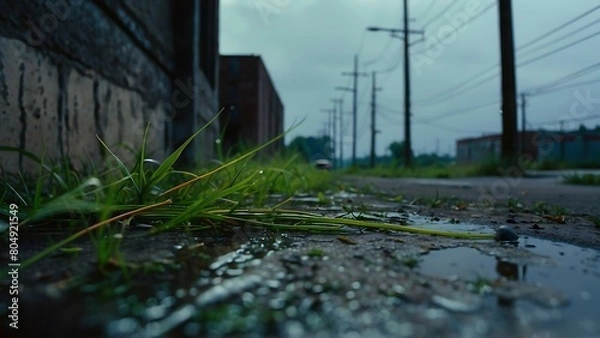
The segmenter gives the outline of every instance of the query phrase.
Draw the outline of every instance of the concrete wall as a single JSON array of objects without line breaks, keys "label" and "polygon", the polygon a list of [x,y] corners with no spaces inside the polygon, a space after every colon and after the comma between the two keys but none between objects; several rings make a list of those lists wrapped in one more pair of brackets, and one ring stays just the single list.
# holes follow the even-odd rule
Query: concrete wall
[{"label": "concrete wall", "polygon": [[[90,159],[99,164],[103,158],[103,152],[96,135],[121,154],[127,154],[122,145],[139,149],[145,124],[150,123],[148,147],[155,158],[162,159],[179,143],[213,116],[217,110],[218,28],[218,1],[190,1],[92,0],[0,0],[0,145],[21,148],[53,160],[67,156],[75,168]],[[216,123],[193,146],[186,156],[187,163],[211,158],[218,129]],[[36,172],[37,166],[26,158],[13,153],[1,152],[2,170]]]}]

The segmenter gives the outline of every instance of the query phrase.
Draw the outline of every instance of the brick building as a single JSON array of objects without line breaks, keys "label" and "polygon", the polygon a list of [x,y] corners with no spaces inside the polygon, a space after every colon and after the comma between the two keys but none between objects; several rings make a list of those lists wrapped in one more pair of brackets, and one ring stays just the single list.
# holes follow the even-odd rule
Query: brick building
[{"label": "brick building", "polygon": [[[556,131],[535,131],[525,132],[525,152],[531,155],[534,160],[539,162],[550,161],[567,163],[573,165],[600,165],[600,127],[592,130]],[[478,163],[483,161],[490,160],[499,159],[501,152],[501,134],[497,134],[475,138],[471,138],[461,139],[457,141],[457,163],[464,164]],[[522,133],[519,133],[519,141],[522,140]]]},{"label": "brick building", "polygon": [[600,165],[600,127],[593,130],[585,130],[558,132],[538,132],[538,159],[540,162],[545,161],[550,161],[567,163],[575,165]]},{"label": "brick building", "polygon": [[[262,144],[283,133],[284,107],[271,78],[260,56],[252,55],[222,55],[220,59],[219,91],[220,105],[224,110],[220,120],[223,134],[223,147],[225,152],[232,153]],[[265,149],[261,155],[272,155],[284,147],[282,138]]]},{"label": "brick building", "polygon": [[[150,123],[148,149],[158,161],[216,114],[218,107],[217,93],[218,73],[218,1],[72,0],[42,1],[0,0],[0,137],[0,145],[24,149],[52,160],[67,157],[76,168],[90,156],[97,164],[103,160],[103,149],[96,138],[97,134],[119,154],[128,154],[121,145],[139,148],[146,123]],[[213,157],[214,141],[218,134],[218,124],[214,124],[193,143],[183,158],[189,164]],[[10,152],[2,152],[1,170],[35,172],[38,166],[23,156]]]},{"label": "brick building", "polygon": [[[501,134],[493,134],[484,136],[457,140],[456,151],[456,161],[460,164],[467,164],[480,163],[489,160],[499,160],[501,153]],[[537,132],[525,132],[525,149],[520,153],[527,153],[532,156],[533,159],[537,159]],[[523,134],[519,131],[518,136],[520,142],[523,138]],[[519,141],[519,150],[521,146]]]}]

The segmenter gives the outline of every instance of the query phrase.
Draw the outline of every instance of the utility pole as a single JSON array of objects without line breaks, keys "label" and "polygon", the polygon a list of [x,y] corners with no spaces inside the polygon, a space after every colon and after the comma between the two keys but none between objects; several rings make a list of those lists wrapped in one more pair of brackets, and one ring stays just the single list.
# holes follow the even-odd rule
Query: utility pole
[{"label": "utility pole", "polygon": [[334,131],[335,119],[334,115],[335,113],[335,109],[321,109],[322,112],[325,112],[329,114],[328,117],[328,134],[330,138],[329,143],[329,152],[330,158],[334,166],[335,166],[335,138]]},{"label": "utility pole", "polygon": [[412,163],[412,153],[411,130],[410,93],[410,71],[409,60],[410,62],[409,53],[409,25],[407,0],[403,0],[404,14],[404,70],[404,109],[405,119],[404,132],[405,136],[404,153],[404,161],[406,167],[410,167]]},{"label": "utility pole", "polygon": [[516,165],[517,153],[517,142],[516,89],[514,49],[512,15],[511,0],[499,0],[498,5],[499,13],[501,60],[502,84],[502,125],[501,156],[503,161],[507,164]]},{"label": "utility pole", "polygon": [[376,129],[376,92],[382,88],[376,87],[376,73],[374,70],[372,73],[372,91],[371,114],[371,139],[370,162],[370,166],[372,169],[375,165],[376,153],[375,155],[376,137],[376,133],[378,132]]},{"label": "utility pole", "polygon": [[345,72],[341,75],[348,76],[354,76],[354,83],[352,91],[353,93],[353,132],[352,153],[352,165],[355,166],[356,164],[356,153],[357,131],[357,94],[358,80],[358,76],[367,76],[367,73],[358,73],[358,55],[354,55],[354,72]]},{"label": "utility pole", "polygon": [[521,153],[524,154],[526,150],[526,135],[525,137],[526,129],[526,98],[527,94],[523,92],[522,94],[521,92],[521,120],[522,118],[521,125],[522,123],[521,132]]},{"label": "utility pole", "polygon": [[[412,165],[412,153],[411,130],[411,97],[410,74],[410,65],[409,48],[414,44],[411,44],[409,38],[411,34],[418,34],[422,35],[425,33],[421,30],[409,30],[409,15],[408,2],[407,0],[403,0],[404,13],[403,20],[403,29],[396,29],[373,27],[366,28],[370,31],[383,31],[390,32],[392,36],[403,40],[404,44],[404,165],[408,167]],[[402,37],[396,34],[396,33],[403,33]]]},{"label": "utility pole", "polygon": [[329,127],[327,122],[324,122],[323,125],[323,152],[325,156],[329,157],[330,155],[330,150],[327,143],[325,141],[326,138],[328,133]]},{"label": "utility pole", "polygon": [[[334,109],[336,109],[338,103],[339,105],[339,109],[337,109],[337,114],[339,117],[339,133],[337,133],[339,140],[339,141],[335,143],[339,144],[338,149],[339,147],[338,169],[343,167],[343,111],[343,106],[342,108],[343,99],[339,98],[341,99],[331,99],[334,103]],[[337,149],[336,152],[337,154]]]}]

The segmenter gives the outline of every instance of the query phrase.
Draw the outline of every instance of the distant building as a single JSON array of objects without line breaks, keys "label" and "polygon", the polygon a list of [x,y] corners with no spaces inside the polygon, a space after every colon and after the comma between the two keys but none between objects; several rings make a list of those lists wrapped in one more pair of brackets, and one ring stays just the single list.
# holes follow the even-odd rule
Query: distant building
[{"label": "distant building", "polygon": [[[457,151],[456,160],[458,164],[468,164],[479,163],[490,160],[496,160],[500,158],[501,152],[501,134],[494,134],[472,138],[468,138],[457,140]],[[535,160],[537,157],[536,132],[525,132],[525,151],[523,152],[530,154]],[[519,142],[522,139],[522,133],[518,133]]]},{"label": "distant building", "polygon": [[[525,133],[525,148],[524,152],[530,154],[535,161],[539,162],[552,161],[561,162],[574,165],[600,164],[600,129],[597,128],[593,130],[562,131],[533,131]],[[457,163],[462,164],[468,164],[479,163],[488,160],[495,160],[500,158],[501,150],[501,134],[496,134],[474,138],[469,138],[457,140]],[[519,142],[522,138],[521,133],[519,133]]]},{"label": "distant building", "polygon": [[600,128],[593,130],[583,130],[564,132],[538,132],[538,161],[554,161],[581,165],[588,164],[600,165]]},{"label": "distant building", "polygon": [[[220,105],[224,110],[220,119],[221,131],[223,135],[222,143],[224,152],[232,153],[265,143],[283,133],[284,107],[265,66],[260,56],[252,55],[222,55],[220,59],[219,90]],[[283,138],[269,146],[260,154],[264,155],[272,155],[283,147]]]}]

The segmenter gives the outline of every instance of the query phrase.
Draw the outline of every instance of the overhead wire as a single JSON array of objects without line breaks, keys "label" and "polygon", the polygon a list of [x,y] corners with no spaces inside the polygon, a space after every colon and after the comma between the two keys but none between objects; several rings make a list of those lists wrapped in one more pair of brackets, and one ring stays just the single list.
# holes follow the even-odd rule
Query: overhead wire
[{"label": "overhead wire", "polygon": [[561,36],[560,37],[547,42],[540,46],[531,50],[525,51],[521,53],[520,52],[521,56],[524,56],[540,50],[557,43],[578,33],[590,27],[599,22],[600,22],[600,17],[592,22],[587,24],[584,26],[579,28],[574,31],[569,32]]},{"label": "overhead wire", "polygon": [[552,89],[544,90],[540,92],[536,92],[535,94],[528,94],[531,96],[539,96],[548,94],[554,92],[571,88],[580,86],[593,84],[600,83],[600,78],[597,78],[593,80],[584,81],[566,85],[558,87]]},{"label": "overhead wire", "polygon": [[591,72],[597,70],[595,69],[600,69],[600,62],[598,62],[566,75],[562,77],[547,84],[530,89],[525,91],[531,95],[535,95],[546,90],[553,89],[551,88],[570,81],[577,78],[587,75]]},{"label": "overhead wire", "polygon": [[458,1],[452,0],[448,6],[447,6],[441,11],[431,19],[429,20],[423,24],[423,30],[432,23],[436,21],[438,19],[452,7],[459,3],[461,1]]},{"label": "overhead wire", "polygon": [[435,0],[430,0],[430,2],[428,6],[423,10],[424,15],[420,15],[423,17],[422,20],[425,20],[435,5],[437,3],[439,3]]},{"label": "overhead wire", "polygon": [[[455,31],[457,31],[465,27],[474,21],[479,18],[488,11],[495,7],[497,5],[496,1],[493,1],[480,12],[477,14],[471,17],[467,20],[456,27],[453,27]],[[427,47],[423,47],[425,48],[413,53],[420,54],[421,54],[425,53],[428,49]]]},{"label": "overhead wire", "polygon": [[564,23],[537,37],[517,47],[516,50],[520,50],[528,48],[534,45],[538,42],[560,30],[579,20],[588,15],[599,9],[600,9],[600,4],[590,9],[579,15]]},{"label": "overhead wire", "polygon": [[[421,103],[425,105],[430,105],[445,100],[449,96],[456,96],[469,90],[466,90],[459,90],[464,87],[464,86],[491,71],[499,67],[499,63],[491,67],[487,68],[464,81],[450,88],[430,97],[413,101],[417,104]],[[593,8],[579,15],[565,23],[560,25],[524,44],[517,48],[517,52],[530,46],[534,43],[540,41],[556,32],[588,15],[596,10],[600,9],[600,5]],[[600,33],[595,33],[590,36],[585,37],[566,46],[563,46],[550,52],[546,55],[542,55],[526,61],[515,66],[517,67],[532,63],[546,57],[584,41],[593,37]],[[487,81],[481,81],[475,86],[470,86],[469,89],[473,89]],[[487,82],[493,79],[500,74],[497,74],[492,77],[488,77]]]},{"label": "overhead wire", "polygon": [[489,102],[470,107],[466,108],[457,109],[449,112],[447,112],[423,119],[415,119],[415,123],[428,123],[434,121],[443,119],[452,116],[463,114],[483,108],[495,105],[499,106],[501,101],[495,100],[497,101]]},{"label": "overhead wire", "polygon": [[549,56],[557,53],[575,45],[590,39],[596,36],[600,35],[600,30],[583,38],[577,40],[568,44],[552,50],[552,51],[546,53],[520,63],[517,63],[516,67],[518,67],[533,63]]}]

